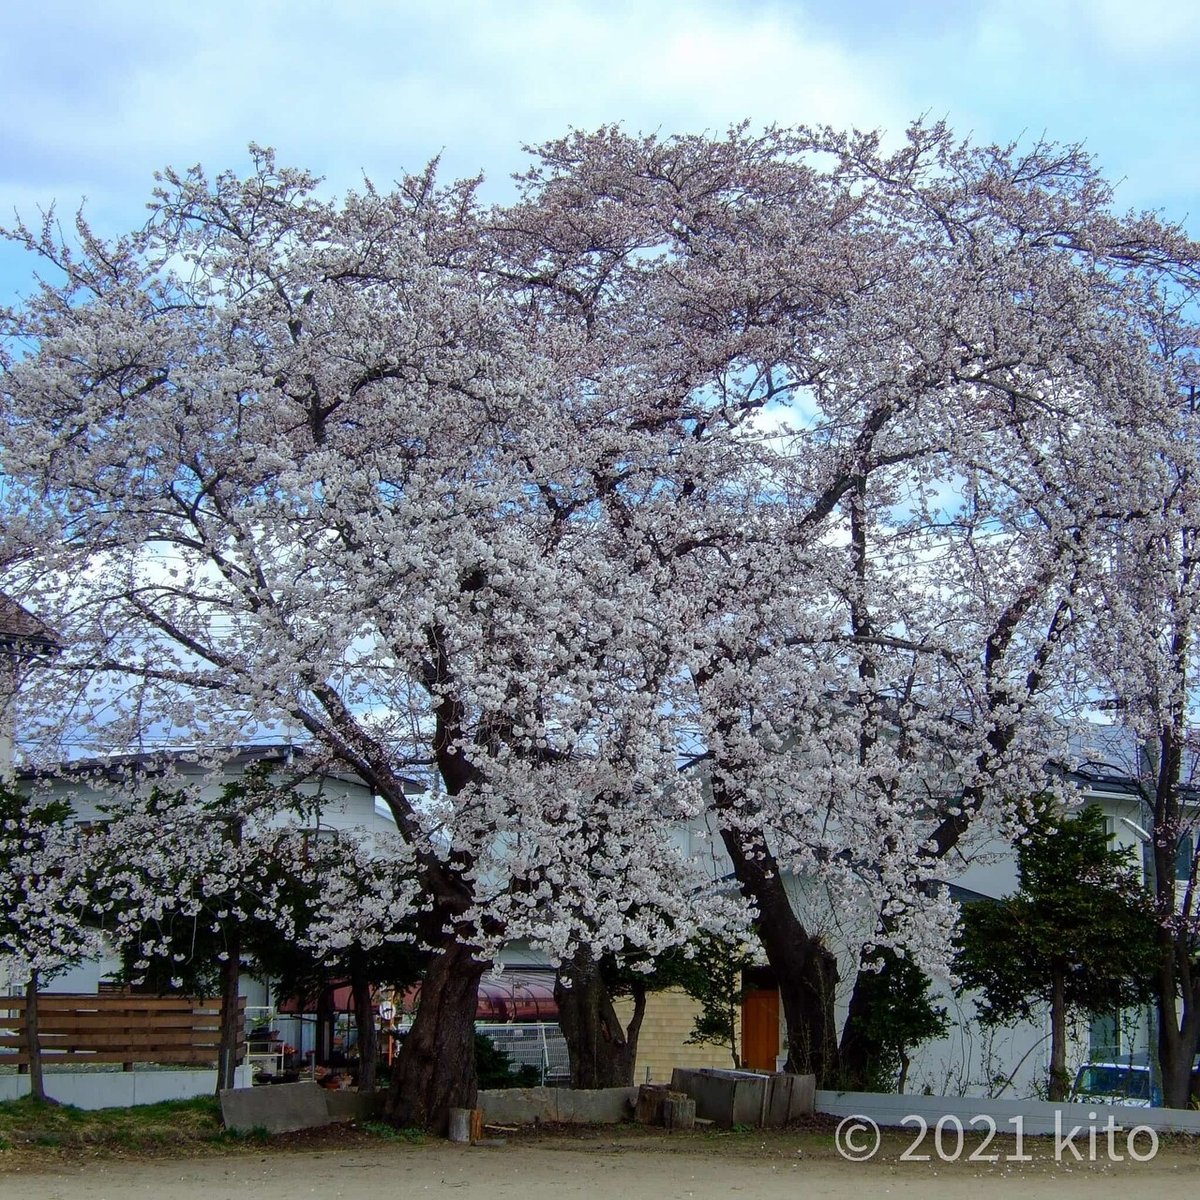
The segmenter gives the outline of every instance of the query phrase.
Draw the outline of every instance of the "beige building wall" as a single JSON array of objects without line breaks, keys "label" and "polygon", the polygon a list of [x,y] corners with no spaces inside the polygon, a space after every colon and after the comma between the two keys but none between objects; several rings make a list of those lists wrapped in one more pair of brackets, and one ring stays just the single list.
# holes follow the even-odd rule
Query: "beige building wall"
[{"label": "beige building wall", "polygon": [[[735,1064],[728,1048],[707,1043],[687,1044],[700,1005],[679,988],[648,994],[645,1015],[640,1033],[634,1078],[635,1083],[650,1081],[670,1082],[673,1067],[702,1067],[731,1068]],[[617,1014],[624,1025],[632,1016],[633,1002],[628,998],[622,998],[615,1003]]]}]

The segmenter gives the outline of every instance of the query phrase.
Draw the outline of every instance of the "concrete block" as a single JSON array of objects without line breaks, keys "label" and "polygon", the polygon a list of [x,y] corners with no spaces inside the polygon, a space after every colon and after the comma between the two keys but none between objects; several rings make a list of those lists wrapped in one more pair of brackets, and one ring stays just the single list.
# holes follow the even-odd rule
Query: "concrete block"
[{"label": "concrete block", "polygon": [[1118,1129],[1145,1125],[1161,1133],[1170,1132],[1200,1135],[1200,1112],[1175,1109],[1056,1103],[1026,1099],[845,1092],[822,1090],[816,1094],[816,1105],[821,1113],[841,1117],[857,1114],[867,1115],[881,1126],[901,1127],[913,1114],[923,1118],[931,1128],[942,1117],[956,1117],[966,1127],[981,1117],[990,1116],[1001,1130],[1019,1120],[1026,1136],[1053,1135],[1080,1125],[1083,1131],[1074,1143],[1083,1153],[1091,1130],[1103,1131],[1110,1116]]},{"label": "concrete block", "polygon": [[637,1088],[577,1089],[534,1087],[526,1088],[486,1090],[479,1092],[477,1104],[483,1110],[485,1123],[498,1124],[530,1124],[540,1122],[590,1124],[616,1123],[630,1117],[637,1097]]},{"label": "concrete block", "polygon": [[761,1126],[766,1108],[768,1076],[739,1071],[703,1068],[696,1069],[676,1068],[672,1076],[671,1090],[683,1092],[696,1101],[696,1117],[711,1121],[720,1128],[728,1128],[734,1125]]},{"label": "concrete block", "polygon": [[815,1096],[815,1076],[810,1074],[805,1075],[778,1073],[769,1077],[767,1104],[765,1123],[768,1127],[780,1127],[800,1118],[813,1113]]},{"label": "concrete block", "polygon": [[814,1111],[815,1077],[808,1075],[777,1074],[767,1075],[750,1072],[704,1068],[696,1069],[677,1068],[672,1074],[672,1090],[682,1091],[696,1101],[696,1116],[724,1128],[739,1125],[778,1127]]},{"label": "concrete block", "polygon": [[331,1119],[325,1091],[312,1081],[288,1084],[223,1090],[219,1095],[224,1123],[227,1129],[251,1130],[260,1127],[271,1133],[287,1132],[329,1124]]},{"label": "concrete block", "polygon": [[485,1123],[508,1124],[530,1124],[540,1122],[557,1121],[557,1103],[554,1097],[555,1089],[540,1087],[525,1088],[482,1090],[478,1093],[477,1104],[483,1110]]}]

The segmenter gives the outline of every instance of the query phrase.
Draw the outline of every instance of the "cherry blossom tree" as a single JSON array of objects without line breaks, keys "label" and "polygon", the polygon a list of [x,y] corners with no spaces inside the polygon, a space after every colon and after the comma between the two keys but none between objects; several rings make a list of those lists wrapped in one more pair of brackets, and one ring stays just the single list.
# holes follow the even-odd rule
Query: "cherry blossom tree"
[{"label": "cherry blossom tree", "polygon": [[1128,484],[1144,515],[1136,522],[1117,522],[1095,587],[1107,609],[1107,621],[1096,630],[1090,658],[1095,685],[1123,734],[1106,738],[1091,754],[1134,782],[1141,809],[1136,827],[1150,848],[1146,884],[1152,895],[1157,924],[1156,1006],[1158,1055],[1165,1104],[1176,1108],[1190,1105],[1192,1064],[1200,1050],[1200,980],[1196,968],[1200,939],[1200,806],[1198,802],[1196,716],[1198,645],[1197,537],[1200,524],[1197,487],[1200,441],[1196,382],[1197,331],[1186,278],[1147,316],[1147,332],[1172,370],[1153,420],[1153,455],[1141,476]]},{"label": "cherry blossom tree", "polygon": [[[520,207],[504,215],[501,236],[531,322],[575,329],[616,413],[644,437],[644,461],[664,468],[634,496],[626,459],[609,465],[599,494],[632,536],[620,548],[632,576],[649,569],[678,645],[672,711],[692,716],[693,764],[705,772],[712,819],[746,897],[758,908],[757,931],[781,985],[793,1067],[834,1079],[838,1052],[833,1016],[836,956],[815,927],[823,908],[863,915],[864,970],[886,949],[942,967],[954,913],[938,883],[943,856],[995,831],[1018,829],[1077,694],[1072,645],[1098,610],[1091,584],[1106,522],[1136,515],[1117,488],[1151,453],[1144,430],[1164,385],[1161,361],[1144,339],[1139,307],[1164,276],[1192,270],[1196,249],[1176,230],[1149,218],[1114,218],[1108,189],[1082,151],[1050,145],[981,149],[958,143],[943,126],[916,127],[900,152],[885,156],[876,137],[801,130],[662,141],[605,130],[544,146]],[[851,1047],[864,1013],[852,1003]]]},{"label": "cherry blossom tree", "polygon": [[[662,831],[687,810],[688,792],[664,777],[675,742],[658,700],[664,665],[649,592],[602,552],[612,524],[598,508],[586,461],[626,454],[571,358],[538,346],[494,276],[471,184],[439,188],[430,172],[384,195],[369,187],[337,204],[317,199],[314,180],[258,150],[250,177],[165,174],[145,230],[109,244],[78,220],[74,239],[62,239],[53,221],[14,231],[53,274],[19,312],[6,315],[4,375],[6,506],[3,528],[15,593],[60,618],[65,652],[27,697],[28,729],[49,755],[66,742],[125,747],[178,737],[213,746],[238,744],[257,731],[293,731],[362,779],[389,805],[421,889],[418,934],[432,952],[419,1012],[394,1075],[390,1114],[401,1124],[438,1124],[449,1107],[472,1104],[474,993],[487,955],[504,937],[524,933],[565,955],[584,938],[600,953],[626,937],[650,945],[666,926],[645,901],[677,878],[623,874],[630,838],[596,845],[597,820]],[[430,792],[416,800],[405,784],[415,771],[429,775]],[[701,900],[674,894],[662,903],[695,912]],[[592,872],[578,871],[578,847],[595,854]]]},{"label": "cherry blossom tree", "polygon": [[0,890],[6,898],[0,924],[0,952],[12,977],[26,979],[24,1025],[32,1097],[46,1101],[38,1025],[38,993],[40,985],[99,952],[101,943],[92,924],[87,921],[95,882],[79,831],[69,824],[70,808],[62,802],[33,799],[0,783]]},{"label": "cherry blossom tree", "polygon": [[[151,784],[136,777],[143,772],[129,772],[122,784],[115,780],[108,787],[121,798],[112,804],[110,818],[100,832],[97,847],[105,860],[96,908],[111,945],[124,959],[129,980],[142,983],[157,959],[171,958],[173,968],[167,983],[180,989],[184,983],[210,985],[211,974],[222,999],[216,1091],[234,1087],[240,1052],[238,1031],[242,928],[253,919],[258,880],[247,874],[243,850],[246,821],[254,818],[237,804],[239,786],[230,784],[215,800],[207,800],[185,786],[174,788],[167,778]],[[214,959],[202,964],[193,961],[197,941]],[[181,946],[179,931],[189,928],[195,936]]]},{"label": "cherry blossom tree", "polygon": [[421,901],[408,845],[398,836],[360,827],[315,830],[294,825],[264,832],[254,859],[267,863],[272,892],[271,902],[246,945],[257,972],[275,979],[281,995],[315,999],[335,981],[348,981],[354,1006],[359,1063],[357,1085],[359,1092],[374,1092],[379,1046],[373,991],[380,983],[404,989],[419,979],[427,957],[414,932]]},{"label": "cherry blossom tree", "polygon": [[298,975],[350,976],[358,1009],[363,1070],[359,1088],[373,1091],[375,1046],[367,962],[385,945],[412,942],[417,890],[407,845],[400,838],[361,828],[318,830],[304,823],[303,797],[281,776],[252,767],[239,782],[226,782],[212,798],[162,776],[141,792],[128,786],[113,788],[109,819],[96,833],[92,856],[99,864],[97,915],[113,946],[121,950],[130,980],[203,995],[215,987],[222,996],[222,1030],[217,1089],[235,1086],[233,1072],[239,1056],[239,978],[248,967],[295,981]]},{"label": "cherry blossom tree", "polygon": [[[419,889],[417,935],[431,953],[420,1009],[395,1073],[388,1113],[402,1124],[435,1124],[474,1099],[471,1026],[482,965],[507,937],[526,936],[559,960],[672,946],[729,922],[728,907],[667,832],[676,823],[708,824],[729,859],[783,992],[792,1066],[831,1078],[838,1056],[831,1004],[837,964],[816,920],[820,904],[865,915],[862,939],[936,966],[955,914],[937,885],[938,859],[969,832],[1015,825],[1045,758],[1053,699],[1087,603],[1094,531],[1114,518],[1113,487],[1145,458],[1139,414],[1162,391],[1159,363],[1130,312],[1162,265],[1193,254],[1176,232],[1152,220],[1113,218],[1103,182],[1078,150],[964,147],[942,126],[917,126],[893,156],[872,137],[799,129],[660,140],[603,128],[540,147],[514,204],[485,210],[471,182],[440,186],[432,169],[383,194],[369,185],[335,203],[259,149],[249,176],[164,173],[145,229],[110,243],[80,219],[68,240],[51,219],[13,234],[41,259],[46,282],[4,322],[4,586],[52,620],[68,650],[31,685],[28,726],[48,748],[65,739],[112,745],[161,737],[234,745],[254,730],[304,735],[388,803]],[[431,785],[419,800],[403,784],[416,772]]]},{"label": "cherry blossom tree", "polygon": [[[1112,529],[1139,535],[1151,510],[1146,491],[1160,476],[1163,399],[1176,393],[1178,367],[1150,317],[1160,306],[1175,312],[1195,290],[1197,247],[1176,227],[1147,216],[1119,218],[1110,213],[1111,192],[1081,152],[1046,146],[1004,160],[935,142],[923,146],[924,199],[969,281],[984,267],[998,292],[1008,288],[1012,302],[1002,316],[996,294],[963,310],[963,287],[951,286],[939,318],[958,330],[973,327],[1001,357],[954,365],[951,375],[997,403],[978,412],[996,422],[954,438],[947,461],[960,479],[960,498],[923,517],[938,546],[932,578],[958,592],[958,617],[952,635],[927,639],[957,672],[968,671],[969,687],[942,699],[943,713],[970,719],[979,737],[970,751],[975,772],[927,814],[936,817],[929,839],[913,856],[931,873],[994,824],[986,819],[989,792],[1010,798],[996,810],[1002,826],[1027,816],[1011,803],[1022,785],[1010,766],[1017,750],[1036,791],[1037,757],[1058,758],[1068,720],[1091,713],[1093,635],[1112,629]],[[855,1087],[873,1049],[862,1033],[866,1010],[856,1002],[869,976],[860,971],[842,1041],[844,1079]],[[872,180],[891,181],[907,164],[904,156],[887,161],[848,146],[851,160]],[[986,227],[997,240],[981,258],[980,231]],[[862,962],[870,971],[877,941],[868,938]],[[878,927],[885,935],[892,922],[885,901]]]}]

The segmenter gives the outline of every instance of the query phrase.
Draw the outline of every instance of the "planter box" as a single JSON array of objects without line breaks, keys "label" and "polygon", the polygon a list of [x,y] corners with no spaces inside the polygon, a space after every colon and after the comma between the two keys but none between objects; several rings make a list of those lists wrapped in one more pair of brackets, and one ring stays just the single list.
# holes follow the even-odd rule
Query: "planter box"
[{"label": "planter box", "polygon": [[696,1118],[711,1121],[720,1128],[744,1125],[755,1127],[780,1127],[814,1111],[815,1076],[780,1073],[769,1075],[752,1072],[703,1068],[699,1069],[676,1068],[672,1075],[671,1090],[685,1093],[696,1102]]}]

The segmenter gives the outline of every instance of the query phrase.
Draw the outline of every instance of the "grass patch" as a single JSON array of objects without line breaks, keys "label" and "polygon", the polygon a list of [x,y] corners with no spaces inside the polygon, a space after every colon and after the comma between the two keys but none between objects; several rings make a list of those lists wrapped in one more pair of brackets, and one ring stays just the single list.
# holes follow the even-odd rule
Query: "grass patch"
[{"label": "grass patch", "polygon": [[391,1141],[400,1141],[412,1144],[420,1144],[424,1142],[425,1136],[424,1132],[417,1128],[398,1128],[383,1122],[369,1121],[363,1123],[360,1127],[365,1133]]},{"label": "grass patch", "polygon": [[0,1150],[32,1146],[51,1148],[104,1148],[127,1152],[150,1151],[168,1146],[181,1146],[215,1140],[223,1133],[218,1102],[212,1096],[124,1108],[84,1110],[73,1106],[39,1102],[25,1096],[18,1100],[0,1103]]},{"label": "grass patch", "polygon": [[228,1129],[222,1128],[217,1135],[218,1139],[222,1141],[237,1144],[253,1143],[264,1144],[269,1140],[270,1135],[266,1127],[260,1125],[247,1129]]}]

